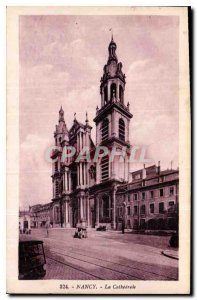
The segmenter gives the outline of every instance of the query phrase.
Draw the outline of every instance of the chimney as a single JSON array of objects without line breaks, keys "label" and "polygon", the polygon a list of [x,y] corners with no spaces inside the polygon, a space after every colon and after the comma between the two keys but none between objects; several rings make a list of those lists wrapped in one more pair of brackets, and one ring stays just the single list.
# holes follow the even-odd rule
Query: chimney
[{"label": "chimney", "polygon": [[157,173],[159,176],[160,172],[160,161],[158,161]]},{"label": "chimney", "polygon": [[142,171],[142,179],[145,179],[146,177],[146,170],[145,165],[144,163],[144,167]]},{"label": "chimney", "polygon": [[131,183],[133,181],[133,177],[132,172],[129,172],[129,182]]}]

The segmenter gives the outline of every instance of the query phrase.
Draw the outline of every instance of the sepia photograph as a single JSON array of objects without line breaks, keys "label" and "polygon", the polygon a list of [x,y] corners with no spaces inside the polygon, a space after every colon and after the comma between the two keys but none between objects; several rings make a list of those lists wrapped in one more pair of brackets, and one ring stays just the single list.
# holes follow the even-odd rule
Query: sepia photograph
[{"label": "sepia photograph", "polygon": [[[8,8],[7,35],[15,33],[17,58],[13,57],[17,67],[14,73],[11,64],[12,60],[8,61],[8,74],[15,74],[7,83],[8,105],[8,176],[8,193],[12,182],[16,182],[16,191],[8,195],[8,211],[14,211],[13,228],[9,225],[8,232],[15,259],[14,278],[10,280],[9,291],[25,293],[22,287],[27,287],[27,293],[119,294],[146,293],[189,293],[189,236],[190,200],[189,183],[190,119],[188,37],[188,8],[127,8],[101,8],[97,10],[92,8],[66,8],[62,11],[43,8],[20,8]],[[15,158],[9,156],[14,140],[17,145]],[[12,43],[8,42],[8,60],[12,54]],[[163,282],[169,285],[169,290],[159,289]],[[9,173],[9,167],[14,163],[17,167]],[[18,96],[14,98],[16,80]],[[13,25],[16,17],[18,26],[14,30]],[[15,280],[19,286],[15,291]],[[150,283],[150,291],[145,282]],[[184,275],[185,285],[181,284]],[[17,201],[12,205],[14,196]],[[144,282],[145,288],[139,288]]]}]

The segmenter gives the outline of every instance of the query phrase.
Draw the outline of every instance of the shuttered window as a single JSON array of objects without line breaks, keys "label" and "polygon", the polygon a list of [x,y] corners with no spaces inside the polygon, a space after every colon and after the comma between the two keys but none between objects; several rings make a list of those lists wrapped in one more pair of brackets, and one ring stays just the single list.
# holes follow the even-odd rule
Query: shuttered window
[{"label": "shuttered window", "polygon": [[104,181],[108,179],[109,177],[109,160],[108,156],[106,156],[102,158],[101,163],[101,175],[102,181]]},{"label": "shuttered window", "polygon": [[123,119],[119,119],[119,139],[125,141],[125,124]]},{"label": "shuttered window", "polygon": [[102,124],[102,140],[104,140],[108,138],[109,134],[109,120],[107,119],[105,119]]}]

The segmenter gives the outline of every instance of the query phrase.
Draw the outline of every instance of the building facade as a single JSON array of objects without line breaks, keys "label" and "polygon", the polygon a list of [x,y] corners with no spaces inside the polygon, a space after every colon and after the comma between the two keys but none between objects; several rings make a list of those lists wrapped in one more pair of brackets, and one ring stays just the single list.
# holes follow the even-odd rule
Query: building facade
[{"label": "building facade", "polygon": [[179,186],[179,170],[170,170],[160,171],[160,166],[153,165],[138,171],[132,173],[132,181],[125,185],[119,186],[116,196],[117,214],[117,228],[121,226],[124,221],[126,228],[148,230],[177,230],[178,226],[178,208]]},{"label": "building facade", "polygon": [[51,207],[51,203],[49,203],[42,205],[40,204],[29,207],[30,216],[31,222],[31,228],[39,228],[43,227],[50,226],[53,218],[52,219],[51,212],[52,214]]},{"label": "building facade", "polygon": [[30,225],[31,223],[30,212],[26,210],[20,210],[19,213],[19,231],[22,232],[25,230],[29,230],[31,225]]},{"label": "building facade", "polygon": [[[118,229],[123,221],[128,228],[150,228],[155,229],[173,226],[175,221],[170,219],[170,209],[172,217],[178,206],[178,171],[172,170],[160,171],[160,166],[153,166],[131,173],[129,169],[129,156],[132,148],[129,139],[129,129],[132,116],[129,103],[125,98],[125,75],[122,70],[122,63],[118,61],[116,50],[117,46],[112,37],[108,50],[108,59],[103,69],[103,74],[100,81],[100,109],[97,105],[94,121],[96,128],[96,139],[95,144],[90,136],[92,128],[89,124],[87,112],[84,124],[78,121],[75,114],[72,127],[68,129],[65,121],[64,112],[61,106],[59,113],[59,119],[54,132],[54,149],[51,154],[52,164],[52,187],[53,193],[51,202],[47,204],[45,208],[38,207],[32,210],[32,226],[38,227],[40,222],[50,223],[54,227],[76,227],[78,223],[85,222],[88,227],[97,227],[104,224],[107,228]],[[77,158],[84,148],[89,150],[90,160]],[[97,148],[107,147],[108,153],[100,157],[97,152]],[[70,152],[75,148],[74,155]],[[116,153],[112,152],[116,149]]]},{"label": "building facade", "polygon": [[[107,63],[104,67],[100,85],[101,104],[100,109],[97,107],[94,121],[96,126],[96,144],[94,144],[91,138],[91,128],[87,116],[84,124],[77,121],[76,116],[73,122],[73,126],[68,131],[64,118],[64,112],[62,107],[59,112],[59,122],[54,133],[55,144],[57,148],[52,154],[51,158],[54,160],[52,173],[53,193],[53,223],[66,227],[75,226],[82,221],[86,222],[87,226],[95,227],[102,223],[109,227],[116,228],[116,191],[119,184],[128,182],[129,170],[129,163],[126,159],[130,149],[129,136],[129,125],[132,115],[129,110],[129,103],[125,104],[124,94],[125,88],[125,76],[122,70],[122,63],[118,61],[116,53],[116,45],[112,38],[108,48],[109,55]],[[108,155],[91,162],[81,160],[77,162],[76,157],[84,147],[91,149],[92,154],[98,146],[103,146],[107,147],[109,151]],[[119,163],[116,157],[113,161],[109,160],[113,147],[117,147],[121,153],[123,148],[126,149],[126,155],[123,162]],[[64,146],[73,146],[76,150],[76,155],[72,157],[62,161],[63,152]]]}]

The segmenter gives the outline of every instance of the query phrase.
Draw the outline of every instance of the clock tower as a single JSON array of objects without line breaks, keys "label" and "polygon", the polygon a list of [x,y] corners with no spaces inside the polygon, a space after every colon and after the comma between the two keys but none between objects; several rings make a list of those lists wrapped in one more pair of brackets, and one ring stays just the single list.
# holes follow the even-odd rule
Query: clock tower
[{"label": "clock tower", "polygon": [[111,222],[112,229],[116,227],[116,189],[118,184],[128,182],[129,170],[129,165],[128,158],[130,150],[129,135],[129,125],[132,115],[129,110],[129,102],[125,106],[125,99],[124,95],[126,82],[125,79],[125,75],[122,70],[122,63],[118,61],[116,53],[117,46],[112,37],[111,41],[108,48],[108,59],[107,63],[104,67],[100,83],[101,105],[100,110],[97,106],[96,116],[94,120],[96,124],[96,146],[104,146],[108,148],[108,154],[97,161],[96,174],[97,193],[96,224]]}]

